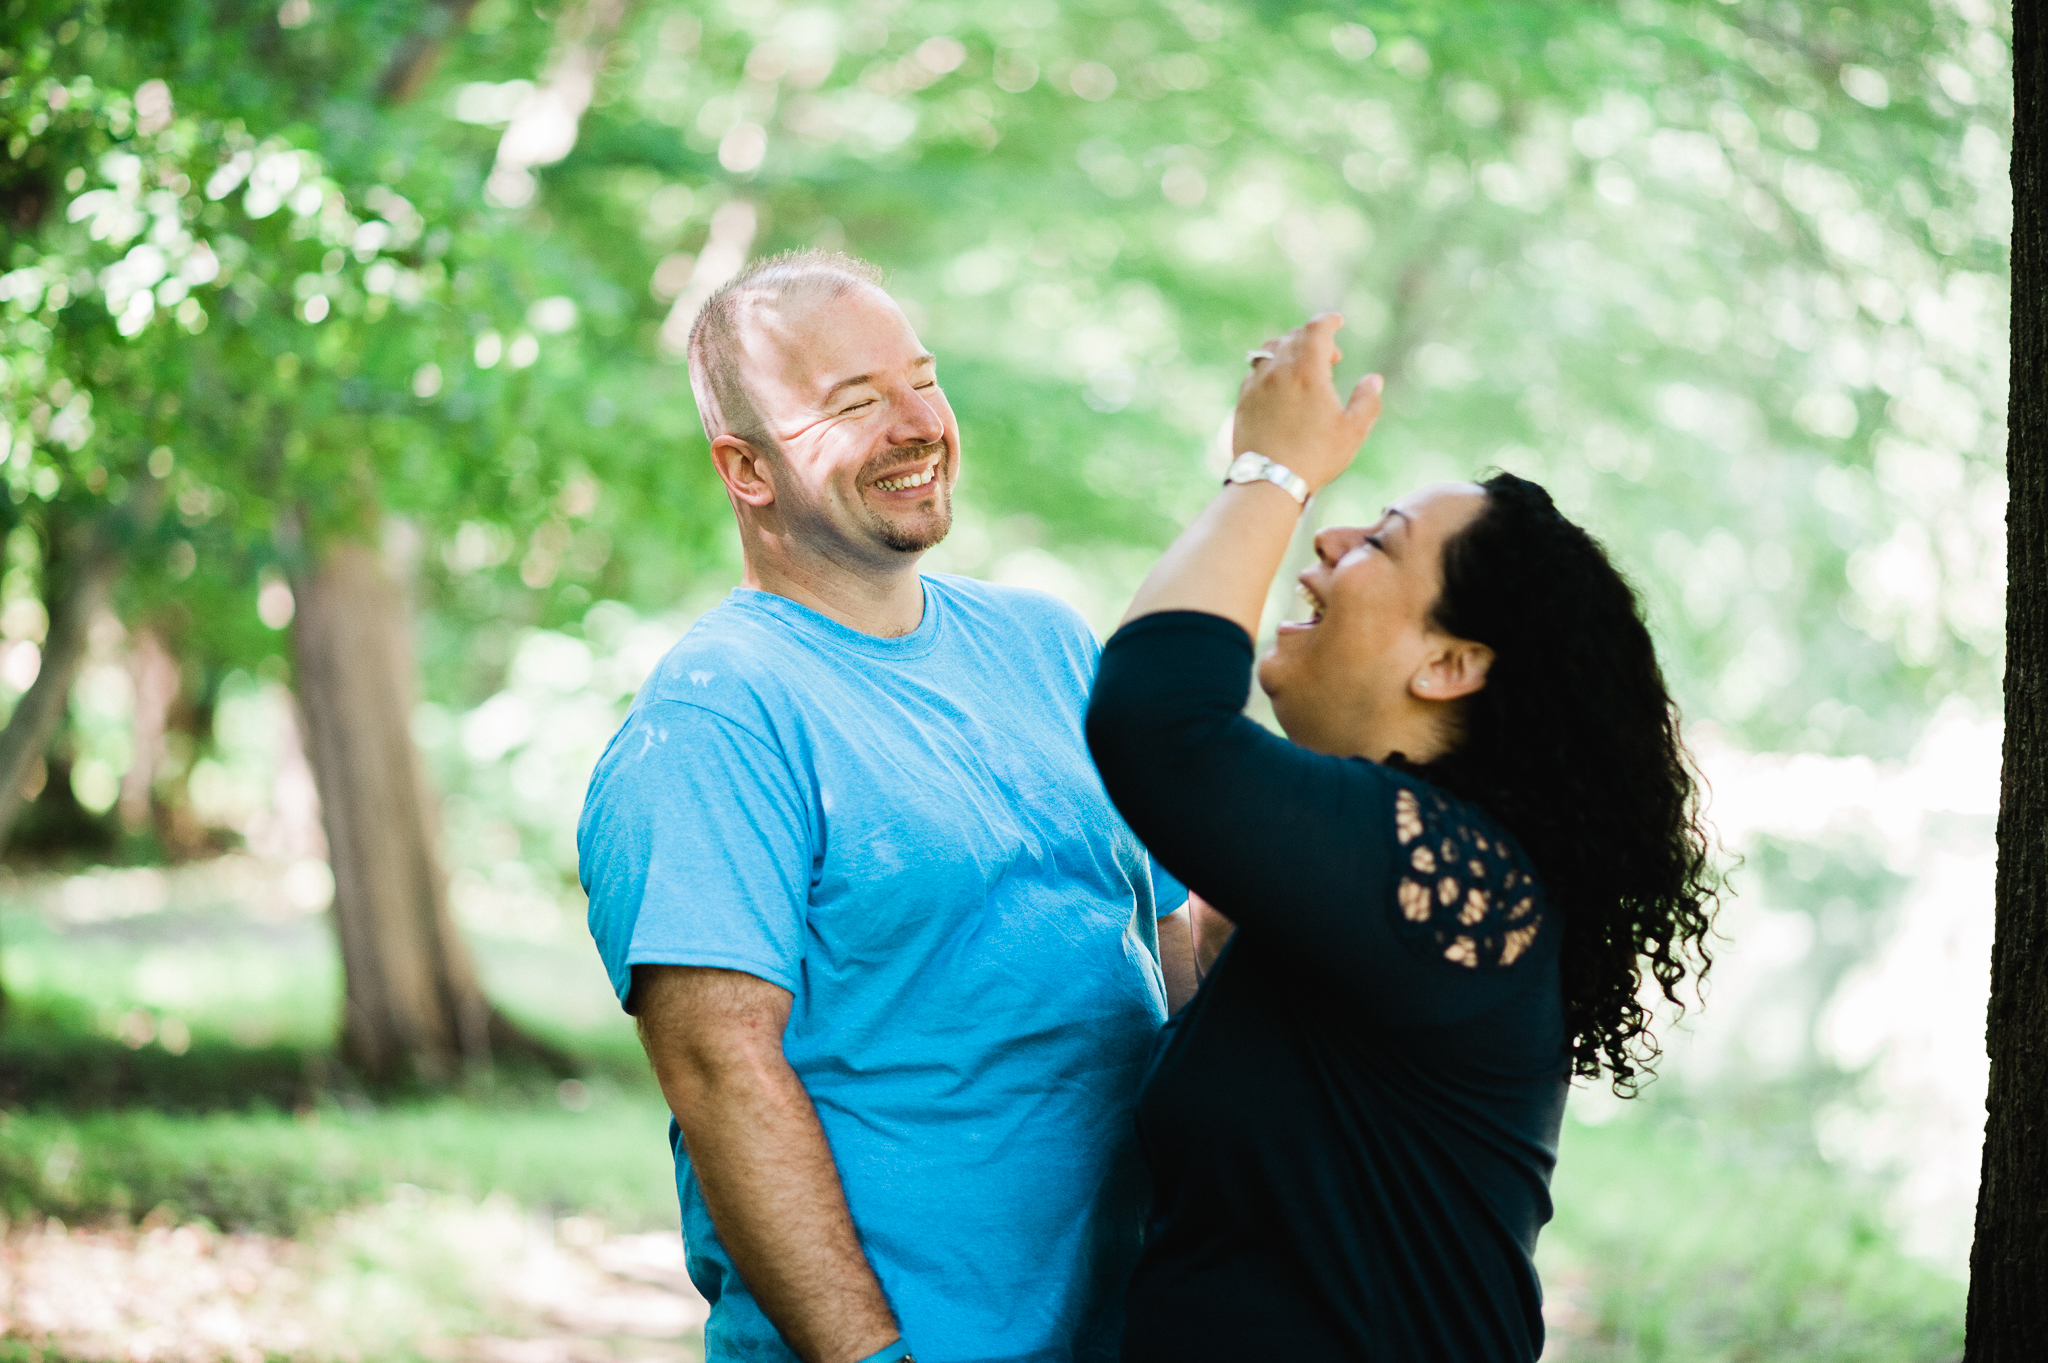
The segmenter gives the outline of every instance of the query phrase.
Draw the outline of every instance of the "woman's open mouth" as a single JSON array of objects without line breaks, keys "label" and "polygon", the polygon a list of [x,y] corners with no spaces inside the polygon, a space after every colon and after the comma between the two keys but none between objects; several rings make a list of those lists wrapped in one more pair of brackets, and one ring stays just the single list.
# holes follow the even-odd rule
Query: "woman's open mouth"
[{"label": "woman's open mouth", "polygon": [[1292,622],[1307,628],[1320,623],[1324,612],[1324,602],[1306,582],[1297,582],[1296,591],[1311,612],[1308,621]]}]

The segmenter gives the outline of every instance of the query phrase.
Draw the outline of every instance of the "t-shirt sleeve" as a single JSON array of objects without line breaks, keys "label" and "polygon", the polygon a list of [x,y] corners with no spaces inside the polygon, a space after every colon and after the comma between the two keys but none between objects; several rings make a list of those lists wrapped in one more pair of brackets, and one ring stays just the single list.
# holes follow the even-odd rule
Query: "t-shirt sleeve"
[{"label": "t-shirt sleeve", "polygon": [[1164,917],[1187,906],[1188,890],[1163,865],[1157,857],[1149,857],[1155,917]]},{"label": "t-shirt sleeve", "polygon": [[814,841],[810,806],[787,760],[771,743],[726,716],[684,702],[656,701],[638,707],[615,737],[593,775],[578,830],[579,872],[589,900],[589,925],[622,1006],[629,1004],[632,966],[646,964],[705,966],[743,971],[795,991],[802,957]]},{"label": "t-shirt sleeve", "polygon": [[1228,619],[1199,613],[1173,612],[1144,617],[1113,636],[1105,652],[1087,722],[1090,745],[1109,791],[1126,819],[1166,868],[1229,917],[1294,960],[1305,973],[1333,981],[1390,1024],[1445,1025],[1493,1006],[1524,983],[1516,965],[1532,957],[1543,919],[1541,889],[1517,850],[1474,811],[1376,763],[1318,755],[1269,732],[1242,714],[1252,656],[1249,638]]}]

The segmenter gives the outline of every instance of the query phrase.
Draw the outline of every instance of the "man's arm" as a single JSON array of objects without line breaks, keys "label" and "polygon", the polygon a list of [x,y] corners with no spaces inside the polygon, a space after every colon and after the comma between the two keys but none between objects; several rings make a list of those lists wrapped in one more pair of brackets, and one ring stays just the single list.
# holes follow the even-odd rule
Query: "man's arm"
[{"label": "man's arm", "polygon": [[1158,945],[1169,1015],[1177,1011],[1196,992],[1200,978],[1197,972],[1194,935],[1190,921],[1190,908],[1185,906],[1158,919],[1156,924]]},{"label": "man's arm", "polygon": [[1192,921],[1193,953],[1198,979],[1207,977],[1235,929],[1235,923],[1198,896],[1190,892],[1188,911]]},{"label": "man's arm", "polygon": [[834,1161],[811,1099],[781,1050],[793,996],[778,986],[739,971],[683,966],[635,966],[635,1000],[642,1041],[676,1120],[719,1238],[757,1302],[800,1357],[810,1363],[853,1363],[894,1343],[901,1333],[853,1227]]}]

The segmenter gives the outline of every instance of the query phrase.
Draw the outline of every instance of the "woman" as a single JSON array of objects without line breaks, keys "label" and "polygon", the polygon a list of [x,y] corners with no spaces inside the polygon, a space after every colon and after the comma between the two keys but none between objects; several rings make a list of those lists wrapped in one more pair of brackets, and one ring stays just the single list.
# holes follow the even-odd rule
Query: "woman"
[{"label": "woman", "polygon": [[1714,887],[1675,717],[1633,595],[1591,538],[1560,516],[1540,487],[1509,475],[1408,494],[1373,527],[1324,530],[1302,583],[1313,617],[1285,626],[1257,672],[1290,743],[1242,716],[1259,613],[1306,496],[1342,472],[1379,412],[1377,375],[1342,406],[1330,382],[1337,317],[1324,316],[1257,353],[1239,403],[1233,480],[1159,562],[1104,654],[1087,724],[1092,751],[1114,801],[1167,869],[1239,926],[1212,974],[1164,1034],[1140,1102],[1138,1125],[1156,1185],[1146,1244],[1128,1296],[1125,1360],[1535,1360],[1543,1349],[1539,1285],[1532,1261],[1570,1077],[1607,1074],[1626,1093],[1655,1049],[1638,992],[1644,962],[1668,999],[1693,964],[1703,972]]}]

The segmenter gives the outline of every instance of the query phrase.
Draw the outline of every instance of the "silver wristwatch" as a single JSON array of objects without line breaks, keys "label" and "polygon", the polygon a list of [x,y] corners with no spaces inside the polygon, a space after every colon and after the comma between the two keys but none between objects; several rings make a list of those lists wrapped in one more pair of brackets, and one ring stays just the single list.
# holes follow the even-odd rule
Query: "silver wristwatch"
[{"label": "silver wristwatch", "polygon": [[1292,470],[1254,451],[1245,451],[1237,456],[1228,469],[1223,480],[1226,485],[1259,482],[1269,482],[1281,488],[1301,504],[1305,504],[1313,492],[1306,480]]}]

